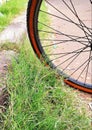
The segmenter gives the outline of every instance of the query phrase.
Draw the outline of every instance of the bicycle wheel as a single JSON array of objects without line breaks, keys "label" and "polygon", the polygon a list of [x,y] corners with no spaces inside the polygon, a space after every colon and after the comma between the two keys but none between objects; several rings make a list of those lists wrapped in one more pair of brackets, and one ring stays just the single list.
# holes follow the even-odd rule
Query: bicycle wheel
[{"label": "bicycle wheel", "polygon": [[82,0],[57,0],[59,1],[53,0],[29,0],[27,14],[27,22],[28,34],[33,48],[38,57],[38,58],[42,59],[49,65],[53,68],[56,69],[58,73],[64,77],[64,82],[69,85],[73,87],[84,91],[90,93],[92,93],[92,4],[91,0],[84,1]]}]

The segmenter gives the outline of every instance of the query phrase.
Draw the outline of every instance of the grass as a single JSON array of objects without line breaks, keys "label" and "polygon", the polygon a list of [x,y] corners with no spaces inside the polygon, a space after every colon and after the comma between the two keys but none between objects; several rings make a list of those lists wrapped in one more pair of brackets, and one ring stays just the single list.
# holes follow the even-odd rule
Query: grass
[{"label": "grass", "polygon": [[10,22],[13,18],[26,8],[26,4],[28,0],[11,0],[5,3],[1,6],[0,7],[0,13],[3,15],[1,16],[0,17],[0,31],[2,31]]},{"label": "grass", "polygon": [[[12,64],[9,68],[9,73],[7,76],[7,90],[9,94],[9,106],[6,111],[5,113],[0,113],[0,129],[3,130],[91,130],[90,121],[86,114],[86,110],[83,108],[79,108],[78,102],[78,98],[76,98],[76,94],[73,93],[73,89],[68,87],[63,84],[62,78],[57,75],[55,71],[52,70],[48,67],[46,67],[37,59],[28,43],[28,41],[24,41],[24,43],[20,46],[22,47],[18,47],[18,55],[16,59],[13,59]],[[9,48],[7,47],[9,46],[5,45],[0,49],[5,48]],[[13,46],[9,47],[12,48],[16,48]]]},{"label": "grass", "polygon": [[6,51],[11,50],[12,50],[16,52],[18,52],[19,48],[20,47],[16,44],[10,43],[5,43],[1,45],[0,46],[0,51],[4,50],[8,50]]},{"label": "grass", "polygon": [[80,111],[78,108],[78,103],[75,102],[79,100],[75,98],[77,97],[76,96],[72,91],[72,89],[68,87],[63,85],[63,83],[62,78],[57,75],[55,71],[52,70],[48,67],[46,67],[41,63],[39,61],[34,55],[33,51],[32,51],[28,42],[24,41],[25,44],[20,47],[20,52],[17,58],[13,60],[12,65],[9,69],[9,72],[7,84],[7,89],[10,96],[9,97],[9,107],[6,112],[7,113],[1,114],[1,122],[0,126],[2,130],[91,130],[90,121],[88,117],[87,117],[84,109],[80,108]]}]

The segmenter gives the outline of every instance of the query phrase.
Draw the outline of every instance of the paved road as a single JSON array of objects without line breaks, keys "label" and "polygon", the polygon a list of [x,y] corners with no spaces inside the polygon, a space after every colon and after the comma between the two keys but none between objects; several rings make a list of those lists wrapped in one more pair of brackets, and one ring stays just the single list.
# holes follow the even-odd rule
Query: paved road
[{"label": "paved road", "polygon": [[0,44],[3,44],[7,42],[12,43],[16,43],[20,41],[21,41],[22,37],[23,39],[23,34],[27,33],[26,32],[26,12],[23,12],[22,14],[14,19],[9,26],[4,29],[4,31],[0,33]]},{"label": "paved road", "polygon": [[[56,54],[57,53],[61,55],[54,55],[57,59],[53,61],[55,65],[60,67],[59,68],[63,69],[68,75],[72,75],[72,78],[78,79],[79,81],[91,84],[92,82],[91,62],[88,63],[89,65],[90,66],[86,66],[86,63],[87,64],[86,60],[89,59],[89,55],[90,55],[88,51],[91,48],[87,47],[87,48],[83,50],[84,47],[89,43],[88,38],[89,36],[91,40],[91,34],[86,27],[84,27],[83,23],[88,27],[90,31],[91,26],[91,6],[90,1],[84,0],[86,1],[80,0],[72,0],[74,5],[74,6],[75,10],[74,9],[73,8],[69,0],[65,0],[66,4],[64,2],[60,1],[55,1],[50,0],[51,3],[54,7],[51,8],[51,5],[48,5],[49,10],[49,14],[50,13],[54,14],[59,17],[51,17],[52,21],[52,25],[51,26],[57,34],[52,36],[52,40],[55,39],[54,43],[55,45],[55,47],[52,52],[54,54]],[[79,17],[83,22],[82,24],[77,17],[75,16],[78,14]],[[69,53],[71,54],[63,56],[64,54],[68,54]],[[77,13],[75,14],[75,11],[76,10]],[[62,33],[60,34],[58,36],[58,33]],[[74,54],[73,52],[78,52]],[[52,51],[53,45],[52,48],[50,48]],[[85,69],[84,68],[85,66],[87,67]],[[50,57],[53,58],[54,60],[54,57]],[[63,54],[60,53],[62,52]],[[84,52],[85,50],[85,54]],[[65,63],[65,59],[66,61]],[[66,70],[65,68],[66,66]],[[83,72],[83,68],[84,70]],[[75,74],[74,72],[75,70]],[[50,42],[49,43],[50,45]],[[80,69],[77,69],[78,68]]]}]

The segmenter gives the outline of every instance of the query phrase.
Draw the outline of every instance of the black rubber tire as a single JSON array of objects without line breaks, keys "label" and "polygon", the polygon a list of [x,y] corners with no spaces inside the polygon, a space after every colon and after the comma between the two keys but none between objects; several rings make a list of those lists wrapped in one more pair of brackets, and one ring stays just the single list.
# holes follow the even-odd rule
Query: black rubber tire
[{"label": "black rubber tire", "polygon": [[[29,0],[27,12],[27,28],[30,41],[35,53],[36,53],[37,57],[42,60],[46,61],[46,64],[51,66],[51,68],[56,68],[56,66],[52,63],[50,61],[50,65],[49,62],[49,57],[48,59],[47,55],[42,46],[42,44],[39,37],[38,30],[38,16],[40,8],[41,5],[43,0]],[[92,93],[92,84],[90,85],[86,84],[88,85],[86,85],[80,82],[77,82],[76,79],[70,78],[68,78],[65,76],[64,81],[67,84],[73,87],[89,93]],[[67,75],[66,74],[62,72],[62,71],[57,68],[57,72],[61,75]]]}]

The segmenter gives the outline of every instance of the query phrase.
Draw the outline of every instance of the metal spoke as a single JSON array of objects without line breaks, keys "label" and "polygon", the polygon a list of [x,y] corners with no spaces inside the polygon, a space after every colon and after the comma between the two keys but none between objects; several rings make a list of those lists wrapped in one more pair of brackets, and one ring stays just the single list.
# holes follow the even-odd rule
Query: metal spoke
[{"label": "metal spoke", "polygon": [[90,56],[91,58],[91,50],[90,48],[89,59],[89,60],[87,64],[87,69],[85,77],[85,82],[83,83],[86,83],[88,73],[90,61],[91,61]]},{"label": "metal spoke", "polygon": [[[89,38],[88,37],[89,35],[85,30],[83,26],[84,25],[86,25],[82,22],[84,21],[81,21],[78,15],[74,6],[72,2],[72,0],[70,0],[70,1],[75,13],[75,15],[78,19],[83,31],[89,42],[90,42]],[[87,36],[87,34],[88,34],[88,35]]]},{"label": "metal spoke", "polygon": [[[57,32],[48,31],[44,30],[37,30],[40,32],[49,34],[53,34],[62,35],[61,33]],[[73,37],[71,38],[83,39],[87,39],[86,36],[82,37],[74,35],[69,34],[69,36]],[[67,34],[66,33],[66,35],[67,35]],[[90,38],[90,40],[91,40],[91,39]]]},{"label": "metal spoke", "polygon": [[[73,53],[76,55],[78,53],[82,50],[86,49],[84,48],[86,47],[82,48],[76,50],[72,52],[62,54],[64,55],[62,56],[60,56],[49,61],[52,62],[53,61],[61,58]],[[72,55],[71,58],[73,57]],[[76,53],[76,54],[75,54],[75,53]]]},{"label": "metal spoke", "polygon": [[75,39],[70,36],[72,35],[65,34],[53,28],[52,27],[45,24],[39,21],[38,20],[39,24],[45,25],[43,26],[50,28],[48,29],[52,29],[52,30],[57,32],[60,33],[60,34],[65,36],[79,43],[83,45],[87,45],[81,42],[79,42]]},{"label": "metal spoke", "polygon": [[[74,57],[74,59],[69,63],[70,64],[66,66],[68,67],[79,55],[83,52],[84,49],[85,51],[86,47],[84,47],[83,50],[82,50],[79,52],[70,57],[63,62],[56,66],[57,67],[58,67],[63,64],[67,61],[68,61],[72,58]],[[65,70],[65,69],[64,68],[64,70]]]},{"label": "metal spoke", "polygon": [[[60,53],[56,53],[48,54],[49,56],[54,55],[59,55],[66,54],[67,55],[75,53],[80,53],[76,51],[72,52],[74,51],[70,52]],[[91,50],[86,50],[81,53],[86,53],[90,51]]]},{"label": "metal spoke", "polygon": [[[74,23],[72,24],[79,26],[77,27],[81,27],[81,25],[71,20],[64,18],[60,16],[58,16],[54,14],[47,12],[43,10],[40,10],[40,12],[44,13],[56,18],[66,21],[70,23]],[[91,30],[91,28],[86,27],[88,26],[83,25],[83,27],[89,30],[90,32]]]},{"label": "metal spoke", "polygon": [[86,83],[87,76],[88,74],[88,70],[91,59],[90,60],[91,55],[91,51],[89,55],[89,60],[86,66],[84,67],[76,80],[77,81],[85,70],[87,67],[87,70],[85,78],[85,82],[83,83]]},{"label": "metal spoke", "polygon": [[[71,42],[76,43],[76,41],[75,40],[56,40],[55,39],[53,40],[53,39],[40,39],[41,41],[54,41],[55,43],[52,44],[45,45],[43,47],[49,47],[54,45],[65,44],[65,43],[72,44]],[[80,42],[83,43],[84,46],[84,43],[87,43],[87,41],[77,41],[78,43]],[[55,42],[55,41],[61,41],[61,42]],[[78,40],[76,39],[76,40]],[[86,45],[86,44],[85,45]]]},{"label": "metal spoke", "polygon": [[[53,5],[49,2],[47,0],[46,1],[50,6],[53,7],[55,10],[62,14],[64,17],[66,17],[71,23],[73,23],[78,26],[77,27],[79,27],[80,29],[83,29],[82,25],[80,26],[70,19],[68,16],[67,16],[59,10]],[[89,35],[90,34],[85,31]],[[82,27],[82,28],[81,27]]]},{"label": "metal spoke", "polygon": [[68,8],[75,16],[77,18],[78,18],[80,24],[79,24],[82,28],[84,32],[85,31],[85,34],[86,32],[84,29],[84,28],[88,29],[88,30],[90,34],[90,31],[88,27],[83,23],[83,20],[82,22],[78,15],[73,4],[72,0],[70,0],[70,2],[73,8],[73,11],[69,6],[65,1],[66,0],[62,0],[64,3]]},{"label": "metal spoke", "polygon": [[92,60],[92,55],[91,57],[87,59],[84,63],[79,66],[69,77],[71,76],[82,67],[90,60]]}]

